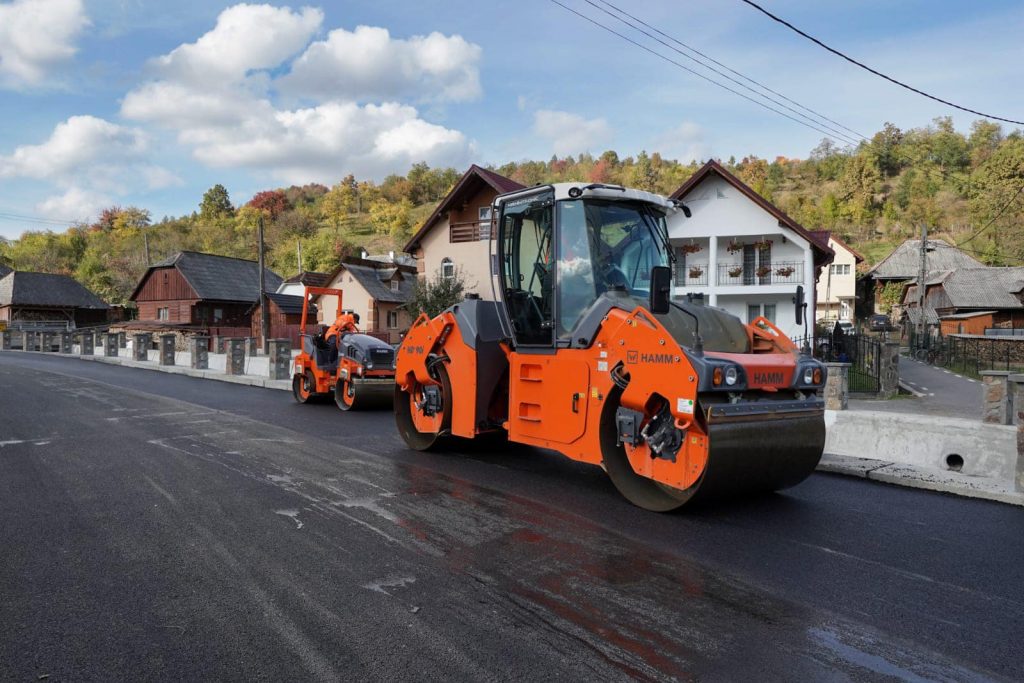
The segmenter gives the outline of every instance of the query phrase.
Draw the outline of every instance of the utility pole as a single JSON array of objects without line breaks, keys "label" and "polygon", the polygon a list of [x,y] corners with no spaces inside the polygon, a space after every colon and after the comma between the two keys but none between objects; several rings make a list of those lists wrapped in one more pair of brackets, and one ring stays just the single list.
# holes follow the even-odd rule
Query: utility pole
[{"label": "utility pole", "polygon": [[264,241],[264,222],[262,214],[258,217],[258,239],[259,297],[261,324],[262,347],[264,355],[269,352],[269,323],[267,307],[267,299],[265,291],[265,278],[264,255],[265,248]]},{"label": "utility pole", "polygon": [[302,251],[301,240],[296,240],[297,252],[297,258],[298,272],[301,274],[303,271],[302,256]]},{"label": "utility pole", "polygon": [[918,301],[919,318],[917,326],[918,346],[922,345],[925,331],[925,282],[927,275],[927,225],[922,223],[921,228],[920,253],[920,259],[917,297]]},{"label": "utility pole", "polygon": [[150,249],[149,250],[148,233],[143,231],[144,243],[144,251],[145,257],[146,267],[149,268],[151,264]]}]

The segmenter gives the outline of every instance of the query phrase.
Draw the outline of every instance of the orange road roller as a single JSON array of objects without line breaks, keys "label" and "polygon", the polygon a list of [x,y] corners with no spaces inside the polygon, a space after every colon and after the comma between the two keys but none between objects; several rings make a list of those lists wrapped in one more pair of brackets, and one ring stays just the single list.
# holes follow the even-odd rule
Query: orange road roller
[{"label": "orange road roller", "polygon": [[[302,348],[296,359],[292,383],[293,396],[298,403],[306,403],[312,400],[333,398],[339,409],[346,411],[359,407],[386,405],[391,396],[394,383],[395,349],[389,344],[372,336],[360,333],[358,315],[342,308],[343,293],[341,289],[306,287],[300,329]],[[306,333],[312,297],[317,295],[337,296],[337,308],[334,323],[314,333]]]},{"label": "orange road roller", "polygon": [[[500,195],[493,203],[491,262],[495,302],[471,296],[433,318],[421,314],[399,346],[394,394],[397,427],[410,449],[427,450],[446,437],[472,438],[487,432],[504,432],[511,441],[554,450],[573,459],[603,467],[620,493],[635,505],[654,511],[669,511],[688,503],[792,487],[807,478],[819,463],[825,440],[823,391],[827,369],[764,317],[749,324],[694,297],[674,300],[667,219],[690,209],[662,196],[612,185],[559,183]],[[805,313],[801,286],[794,295],[797,325]]]}]

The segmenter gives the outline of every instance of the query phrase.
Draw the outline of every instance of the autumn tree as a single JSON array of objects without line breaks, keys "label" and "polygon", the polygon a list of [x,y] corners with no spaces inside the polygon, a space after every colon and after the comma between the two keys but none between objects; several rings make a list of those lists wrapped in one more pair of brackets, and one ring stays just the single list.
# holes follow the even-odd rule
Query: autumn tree
[{"label": "autumn tree", "polygon": [[287,195],[283,190],[269,190],[256,193],[246,206],[250,206],[265,213],[271,220],[275,220],[282,214],[292,208]]}]

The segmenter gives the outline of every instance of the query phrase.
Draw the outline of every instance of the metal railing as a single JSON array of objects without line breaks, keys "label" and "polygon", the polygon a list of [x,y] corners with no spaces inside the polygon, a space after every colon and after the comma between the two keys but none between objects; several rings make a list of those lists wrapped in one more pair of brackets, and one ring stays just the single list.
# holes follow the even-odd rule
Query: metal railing
[{"label": "metal railing", "polygon": [[674,282],[677,287],[696,286],[707,286],[709,281],[709,266],[703,266],[686,268],[683,272],[677,273]]},{"label": "metal railing", "polygon": [[783,261],[761,266],[746,264],[717,264],[717,285],[743,285],[747,286],[789,284],[802,284],[804,280],[804,262]]}]

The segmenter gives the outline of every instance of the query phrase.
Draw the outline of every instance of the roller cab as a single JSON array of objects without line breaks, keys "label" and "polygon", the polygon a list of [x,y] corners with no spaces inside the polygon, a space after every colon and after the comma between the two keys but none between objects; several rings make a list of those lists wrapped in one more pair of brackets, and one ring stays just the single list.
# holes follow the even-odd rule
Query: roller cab
[{"label": "roller cab", "polygon": [[497,218],[492,245],[496,302],[468,299],[432,319],[423,315],[414,323],[398,351],[394,408],[400,433],[411,448],[430,448],[449,436],[471,438],[483,432],[503,430],[512,441],[556,450],[571,458],[603,467],[619,491],[632,502],[650,510],[667,511],[693,501],[783,488],[797,484],[814,471],[824,446],[824,366],[801,352],[766,319],[747,325],[723,310],[688,301],[669,301],[671,256],[664,217],[686,208],[654,194],[614,186],[559,184],[498,196],[492,212]]}]

